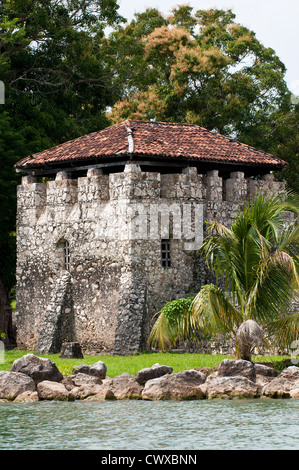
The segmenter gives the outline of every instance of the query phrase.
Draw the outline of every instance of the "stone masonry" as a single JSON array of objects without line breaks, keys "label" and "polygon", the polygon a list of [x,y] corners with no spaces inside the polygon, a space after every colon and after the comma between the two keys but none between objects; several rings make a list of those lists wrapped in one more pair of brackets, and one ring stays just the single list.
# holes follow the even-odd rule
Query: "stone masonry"
[{"label": "stone masonry", "polygon": [[[205,266],[196,253],[204,235],[205,221],[218,220],[229,226],[242,203],[260,189],[273,193],[283,190],[283,183],[275,182],[270,173],[260,179],[246,178],[242,172],[232,172],[227,180],[220,177],[216,169],[200,175],[195,167],[187,167],[182,172],[168,174],[142,171],[138,163],[128,162],[122,172],[105,174],[100,169],[90,168],[86,175],[73,178],[66,172],[57,172],[55,180],[40,183],[35,176],[24,176],[18,190],[17,233],[17,347],[42,352],[59,352],[62,342],[78,341],[84,349],[119,354],[131,354],[146,347],[153,317],[167,301],[184,296],[195,295],[203,284],[209,281]],[[171,265],[165,267],[161,262],[161,239],[169,240]],[[188,230],[182,230],[183,213],[188,221]],[[168,225],[162,221],[163,214],[168,216]]]}]

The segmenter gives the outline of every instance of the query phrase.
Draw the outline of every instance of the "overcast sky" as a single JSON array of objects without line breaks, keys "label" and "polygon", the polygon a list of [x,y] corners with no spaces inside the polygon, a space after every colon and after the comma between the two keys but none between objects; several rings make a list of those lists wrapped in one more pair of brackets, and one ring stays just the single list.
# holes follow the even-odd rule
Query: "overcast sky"
[{"label": "overcast sky", "polygon": [[273,48],[287,68],[286,80],[290,90],[297,95],[299,95],[299,0],[192,0],[188,1],[164,0],[117,0],[120,6],[119,13],[130,21],[134,17],[134,13],[143,12],[148,7],[156,8],[164,14],[169,14],[172,8],[179,4],[188,4],[196,10],[212,8],[225,9],[231,9],[236,15],[236,21],[252,30],[256,33],[257,38],[264,46]]}]

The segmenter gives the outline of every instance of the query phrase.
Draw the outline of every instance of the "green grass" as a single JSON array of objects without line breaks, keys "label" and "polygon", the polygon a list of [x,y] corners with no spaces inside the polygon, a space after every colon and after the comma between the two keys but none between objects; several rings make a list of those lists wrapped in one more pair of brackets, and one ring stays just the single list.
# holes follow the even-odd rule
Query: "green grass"
[{"label": "green grass", "polygon": [[[107,368],[107,375],[112,378],[125,372],[132,375],[144,368],[150,367],[154,364],[157,363],[173,367],[173,372],[177,372],[195,368],[212,368],[218,366],[221,361],[226,358],[233,359],[233,356],[223,355],[197,354],[185,353],[181,354],[175,353],[160,353],[147,352],[131,356],[121,356],[99,355],[95,356],[89,355],[85,355],[83,359],[63,359],[59,358],[59,354],[41,355],[37,355],[40,357],[47,357],[55,363],[63,375],[70,375],[73,368],[81,364],[86,364],[90,365],[100,360],[106,364]],[[35,353],[34,351],[10,350],[4,351],[4,363],[0,365],[0,370],[5,370],[9,371],[14,361],[26,354]],[[287,356],[255,356],[254,361],[271,362],[277,369],[281,370],[285,360],[291,359]]]}]

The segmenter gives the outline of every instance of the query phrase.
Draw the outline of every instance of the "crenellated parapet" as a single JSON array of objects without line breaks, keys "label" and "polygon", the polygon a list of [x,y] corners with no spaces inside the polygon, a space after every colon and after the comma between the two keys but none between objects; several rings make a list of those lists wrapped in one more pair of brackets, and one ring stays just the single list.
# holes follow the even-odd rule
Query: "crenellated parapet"
[{"label": "crenellated parapet", "polygon": [[247,196],[250,200],[257,193],[260,191],[263,191],[267,193],[277,195],[285,190],[285,182],[278,182],[274,181],[274,175],[269,173],[269,174],[264,175],[259,179],[248,179],[248,183]]},{"label": "crenellated parapet", "polygon": [[173,173],[175,174],[161,174],[161,198],[170,199],[195,200],[203,200],[205,193],[205,189],[203,185],[203,175],[198,174],[196,167],[188,167],[183,170],[181,174]]},{"label": "crenellated parapet", "polygon": [[245,177],[243,172],[232,172],[229,179],[223,181],[225,189],[225,200],[229,202],[243,201],[247,198],[248,194],[248,181]]},{"label": "crenellated parapet", "polygon": [[166,200],[180,202],[201,201],[207,205],[208,210],[219,211],[223,209],[233,208],[254,196],[256,192],[263,191],[276,194],[284,190],[284,183],[274,181],[274,176],[270,174],[264,175],[260,179],[246,178],[243,172],[231,172],[229,178],[220,176],[218,170],[212,170],[204,174],[198,174],[196,167],[188,167],[180,173],[161,174],[157,172],[142,172],[139,164],[129,163],[125,167],[123,172],[106,174],[100,169],[89,169],[85,177],[72,178],[71,174],[66,172],[58,172],[54,180],[39,184],[34,176],[24,176],[21,184],[18,188],[18,202],[19,212],[29,211],[32,217],[38,218],[46,208],[64,212],[64,207],[69,214],[73,206],[85,208],[87,212],[101,204],[111,201],[127,200],[139,202]]},{"label": "crenellated parapet", "polygon": [[77,199],[79,203],[95,203],[109,200],[109,175],[103,175],[103,171],[100,169],[89,169],[86,177],[79,177],[78,180],[78,199]]},{"label": "crenellated parapet", "polygon": [[182,199],[186,200],[193,199],[209,202],[220,202],[224,201],[237,203],[251,197],[258,191],[264,191],[270,193],[278,193],[284,190],[284,182],[275,182],[273,174],[267,174],[258,179],[246,178],[242,172],[232,172],[229,178],[222,178],[217,170],[208,171],[207,174],[198,174],[196,168],[188,167],[181,173],[161,174],[157,172],[142,172],[138,164],[127,164],[123,172],[106,175],[99,169],[88,170],[87,176],[73,179],[69,173],[61,172],[57,173],[55,180],[44,183],[38,183],[36,177],[26,176],[22,177],[22,183],[18,188],[18,204],[20,208],[29,209],[40,209],[44,206],[59,206],[80,203],[93,203],[119,199],[140,199],[145,198]]},{"label": "crenellated parapet", "polygon": [[111,200],[120,199],[133,199],[140,200],[143,198],[150,198],[154,199],[160,197],[161,177],[160,173],[154,172],[142,172],[139,164],[130,163],[125,166],[123,173],[113,173],[109,175],[109,191]]},{"label": "crenellated parapet", "polygon": [[63,172],[58,172],[54,181],[49,181],[46,183],[47,187],[46,194],[47,192],[47,198],[46,202],[47,206],[60,206],[64,205],[73,204],[77,202],[78,196],[78,192],[77,188],[78,184],[78,180],[72,179],[69,173]]}]

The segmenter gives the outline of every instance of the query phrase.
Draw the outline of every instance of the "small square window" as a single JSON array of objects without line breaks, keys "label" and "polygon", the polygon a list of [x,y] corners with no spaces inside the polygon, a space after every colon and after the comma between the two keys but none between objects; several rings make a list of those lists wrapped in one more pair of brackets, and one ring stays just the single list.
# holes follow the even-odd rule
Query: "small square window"
[{"label": "small square window", "polygon": [[171,259],[170,244],[170,240],[168,239],[162,239],[161,242],[161,263],[162,267],[170,267],[171,265]]}]

